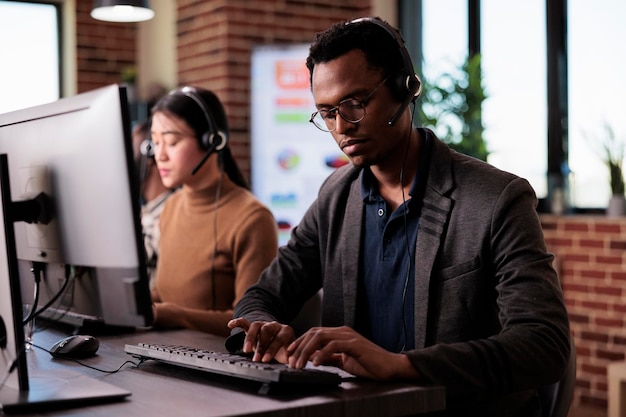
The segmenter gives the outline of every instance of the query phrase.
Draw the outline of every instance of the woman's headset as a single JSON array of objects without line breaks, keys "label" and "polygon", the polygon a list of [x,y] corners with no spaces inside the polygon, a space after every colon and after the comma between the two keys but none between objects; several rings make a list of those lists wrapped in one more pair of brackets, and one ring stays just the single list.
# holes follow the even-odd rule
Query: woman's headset
[{"label": "woman's headset", "polygon": [[[202,111],[206,119],[208,127],[207,131],[200,136],[200,144],[203,150],[207,150],[211,149],[217,151],[221,151],[226,145],[228,140],[227,133],[219,128],[205,102],[194,87],[185,86],[170,93],[171,94],[181,94],[193,100]],[[218,139],[219,143],[213,143]]]},{"label": "woman's headset", "polygon": [[[194,87],[186,86],[169,92],[170,95],[182,95],[194,101],[202,112],[206,120],[208,128],[206,132],[202,133],[198,139],[201,148],[210,154],[214,151],[221,151],[227,145],[228,139],[227,133],[219,128],[205,102]],[[150,157],[154,157],[154,149],[149,132],[146,139],[141,145],[140,150],[143,156]]]}]

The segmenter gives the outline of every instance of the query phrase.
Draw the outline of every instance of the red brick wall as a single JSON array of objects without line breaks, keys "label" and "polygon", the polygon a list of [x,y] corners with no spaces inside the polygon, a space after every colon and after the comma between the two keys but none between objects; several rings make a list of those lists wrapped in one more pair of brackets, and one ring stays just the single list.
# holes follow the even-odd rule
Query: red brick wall
[{"label": "red brick wall", "polygon": [[626,302],[626,223],[625,218],[611,218],[600,216],[542,216],[542,222],[548,249],[555,254],[555,264],[560,276],[570,317],[572,331],[578,355],[577,380],[574,403],[593,406],[606,409],[607,403],[607,364],[612,361],[624,360],[626,349],[626,330],[625,324]]},{"label": "red brick wall", "polygon": [[263,44],[310,43],[317,32],[325,29],[334,22],[369,14],[371,9],[370,0],[345,0],[341,1],[321,0],[314,1],[298,0],[178,0],[178,74],[179,84],[193,84],[213,90],[224,103],[228,115],[231,133],[230,144],[239,165],[248,177],[250,172],[250,68],[252,46]]},{"label": "red brick wall", "polygon": [[121,75],[123,71],[136,65],[136,24],[130,23],[111,23],[95,20],[89,15],[93,4],[93,0],[76,0],[77,91],[79,93],[123,81]]}]

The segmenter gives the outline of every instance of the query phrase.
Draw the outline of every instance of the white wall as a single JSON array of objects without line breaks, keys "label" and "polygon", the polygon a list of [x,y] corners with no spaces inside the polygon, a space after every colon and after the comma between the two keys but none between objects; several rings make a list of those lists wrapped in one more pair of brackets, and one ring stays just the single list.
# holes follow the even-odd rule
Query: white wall
[{"label": "white wall", "polygon": [[378,16],[392,25],[397,26],[398,22],[397,15],[397,1],[381,0],[372,0],[372,16]]}]

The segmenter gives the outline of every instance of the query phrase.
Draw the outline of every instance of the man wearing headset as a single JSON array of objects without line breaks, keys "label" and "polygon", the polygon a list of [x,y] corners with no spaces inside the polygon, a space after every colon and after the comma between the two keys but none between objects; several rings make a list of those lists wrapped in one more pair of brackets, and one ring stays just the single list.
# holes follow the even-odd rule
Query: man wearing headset
[{"label": "man wearing headset", "polygon": [[[335,25],[318,35],[307,58],[316,110],[311,119],[315,126],[330,133],[352,164],[336,170],[322,185],[317,198],[293,232],[289,242],[236,306],[227,347],[254,353],[253,360],[268,361],[273,358],[300,369],[308,362],[336,365],[357,376],[380,380],[408,380],[447,386],[447,415],[482,416],[541,416],[538,388],[561,379],[570,355],[569,324],[561,290],[535,209],[537,199],[528,181],[451,150],[429,130],[413,126],[410,104],[421,87],[398,32],[381,20],[366,18]],[[304,302],[323,288],[322,327],[313,328],[298,337],[288,325]]]}]

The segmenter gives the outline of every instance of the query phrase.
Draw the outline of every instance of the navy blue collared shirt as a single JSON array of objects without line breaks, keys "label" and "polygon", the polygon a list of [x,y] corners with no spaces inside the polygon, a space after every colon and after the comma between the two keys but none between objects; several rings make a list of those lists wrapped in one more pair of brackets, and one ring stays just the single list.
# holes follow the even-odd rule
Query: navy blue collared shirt
[{"label": "navy blue collared shirt", "polygon": [[357,311],[357,330],[376,344],[390,351],[397,352],[414,349],[414,287],[415,265],[414,255],[424,188],[427,176],[431,140],[422,132],[426,144],[420,158],[420,166],[405,202],[392,213],[378,191],[375,178],[369,168],[364,169],[361,187],[365,210],[363,229],[362,256],[362,275],[359,282],[359,297]]}]

